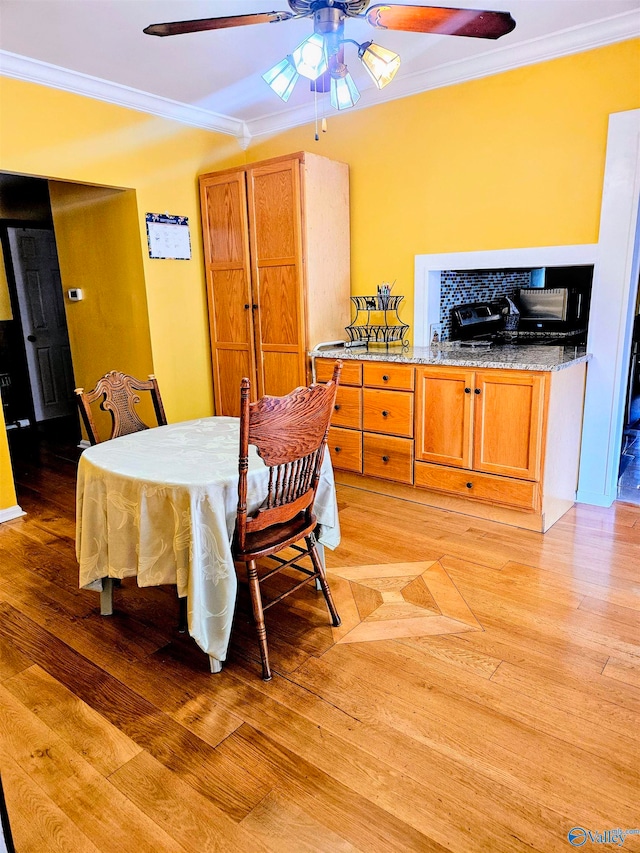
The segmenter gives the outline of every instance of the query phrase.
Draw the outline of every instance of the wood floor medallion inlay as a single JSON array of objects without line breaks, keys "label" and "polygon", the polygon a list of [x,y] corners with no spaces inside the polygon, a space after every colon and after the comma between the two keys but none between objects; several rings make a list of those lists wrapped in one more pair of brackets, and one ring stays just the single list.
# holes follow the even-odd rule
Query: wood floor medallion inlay
[{"label": "wood floor medallion inlay", "polygon": [[334,568],[329,571],[330,584],[342,622],[340,627],[332,629],[336,643],[354,643],[388,639],[397,639],[460,633],[483,629],[444,568],[438,561],[427,561]]}]

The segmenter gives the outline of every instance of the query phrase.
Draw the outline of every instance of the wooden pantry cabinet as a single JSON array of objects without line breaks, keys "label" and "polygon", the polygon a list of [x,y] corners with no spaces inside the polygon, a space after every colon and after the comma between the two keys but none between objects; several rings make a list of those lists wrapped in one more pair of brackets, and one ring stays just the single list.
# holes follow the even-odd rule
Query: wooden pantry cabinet
[{"label": "wooden pantry cabinet", "polygon": [[[540,531],[546,530],[574,503],[577,484],[586,365],[580,362],[555,372],[404,364],[362,360],[345,360],[328,443],[338,482]],[[333,359],[316,359],[317,381],[327,381],[331,376]]]},{"label": "wooden pantry cabinet", "polygon": [[216,415],[239,416],[241,378],[250,377],[253,400],[266,394],[281,395],[309,382],[310,374],[307,352],[320,342],[341,339],[350,320],[350,253],[348,165],[303,152],[200,176],[202,222]]}]

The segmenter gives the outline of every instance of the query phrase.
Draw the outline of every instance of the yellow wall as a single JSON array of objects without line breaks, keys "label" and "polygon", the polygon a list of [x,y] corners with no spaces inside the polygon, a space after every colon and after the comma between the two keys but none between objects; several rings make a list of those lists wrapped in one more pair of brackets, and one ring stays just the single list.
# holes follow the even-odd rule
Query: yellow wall
[{"label": "yellow wall", "polygon": [[596,242],[609,113],[640,107],[640,40],[635,40],[341,115],[331,112],[328,132],[315,144],[311,124],[257,143],[242,153],[233,139],[53,89],[0,77],[3,120],[0,132],[0,168],[9,171],[136,190],[140,240],[146,246],[145,211],[189,215],[194,256],[192,261],[154,261],[143,251],[154,372],[158,375],[170,421],[211,412],[212,398],[196,175],[219,168],[305,148],[346,162],[350,165],[352,230],[352,292],[367,293],[379,282],[397,280],[396,291],[407,297],[403,316],[412,323],[413,267],[415,254]]},{"label": "yellow wall", "polygon": [[146,248],[145,212],[164,212],[189,216],[194,257],[189,261],[150,259],[145,247],[142,254],[154,371],[158,377],[170,422],[213,413],[213,406],[203,265],[199,233],[198,173],[243,160],[243,153],[232,138],[50,88],[0,77],[0,100],[2,104],[2,122],[0,128],[0,170],[67,181],[136,190],[138,238]]},{"label": "yellow wall", "polygon": [[15,506],[17,502],[13,479],[12,469],[10,457],[1,396],[0,394],[0,511]]},{"label": "yellow wall", "polygon": [[295,129],[241,151],[233,139],[53,89],[0,77],[2,120],[0,128],[0,170],[135,190],[140,241],[146,246],[145,212],[165,212],[189,216],[194,256],[192,262],[152,260],[142,251],[153,362],[171,421],[212,412],[204,279],[199,229],[197,174],[304,148],[349,163],[351,176],[352,286],[354,293],[369,293],[378,282],[397,280],[396,292],[407,296],[403,318],[412,323],[414,254],[597,242],[608,114],[640,107],[640,39],[631,41],[329,118],[329,131],[316,145],[311,126]]},{"label": "yellow wall", "polygon": [[407,295],[403,318],[412,325],[414,256],[422,254],[597,242],[604,167],[608,114],[640,107],[640,39],[430,92],[356,112],[330,113],[327,133],[315,144],[311,125],[250,146],[247,155],[252,161],[303,148],[350,164],[353,293],[370,293],[379,282],[398,280],[393,292]]},{"label": "yellow wall", "polygon": [[[75,380],[75,385],[88,389],[93,387],[100,376],[110,370],[119,370],[143,379],[153,372],[153,367],[141,243],[137,223],[137,206],[134,192],[52,181],[49,187],[61,276],[65,294],[65,306]],[[72,302],[66,296],[68,288],[82,288],[83,301]],[[149,403],[149,413],[140,412],[144,420],[154,414]],[[106,429],[111,419],[105,413]]]}]

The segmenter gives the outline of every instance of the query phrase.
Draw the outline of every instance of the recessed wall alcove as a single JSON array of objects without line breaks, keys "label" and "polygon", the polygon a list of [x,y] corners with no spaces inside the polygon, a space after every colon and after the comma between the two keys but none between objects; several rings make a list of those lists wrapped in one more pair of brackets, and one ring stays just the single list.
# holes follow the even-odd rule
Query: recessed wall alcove
[{"label": "recessed wall alcove", "polygon": [[558,267],[565,266],[595,265],[598,248],[597,244],[575,246],[541,247],[518,249],[416,256],[415,262],[414,321],[414,346],[426,346],[429,342],[431,325],[440,323],[441,273],[448,270],[503,270],[526,269],[548,266]]},{"label": "recessed wall alcove", "polygon": [[640,248],[639,217],[640,187],[640,109],[610,115],[598,244],[567,245],[425,255],[416,255],[415,262],[413,335],[415,346],[428,346],[431,325],[439,323],[441,272],[448,270],[490,270],[526,267],[594,265],[594,273],[587,349],[592,355],[587,374],[580,471],[577,501],[608,507],[616,499],[624,404],[631,343],[631,332],[638,281]]}]

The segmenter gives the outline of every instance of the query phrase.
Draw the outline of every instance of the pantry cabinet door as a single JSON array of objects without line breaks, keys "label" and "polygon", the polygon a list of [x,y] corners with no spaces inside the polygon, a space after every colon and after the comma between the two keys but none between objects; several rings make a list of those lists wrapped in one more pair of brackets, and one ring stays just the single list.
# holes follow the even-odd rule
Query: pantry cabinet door
[{"label": "pantry cabinet door", "polygon": [[252,397],[256,398],[255,364],[253,346],[253,319],[247,214],[245,173],[240,171],[235,173],[209,176],[201,180],[201,197],[207,289],[212,356],[215,409],[217,415],[240,416],[240,384],[243,377],[251,379]]},{"label": "pantry cabinet door", "polygon": [[300,168],[299,159],[292,159],[248,169],[248,201],[251,248],[254,312],[256,364],[259,396],[286,394],[297,386],[306,384],[305,329],[304,316]]},{"label": "pantry cabinet door", "polygon": [[442,367],[428,368],[416,368],[416,434],[415,459],[425,461],[470,469],[472,459],[473,371],[462,369]]},{"label": "pantry cabinet door", "polygon": [[475,418],[473,466],[475,470],[528,480],[538,480],[541,476],[546,384],[545,375],[521,371],[476,371],[474,392]]}]

